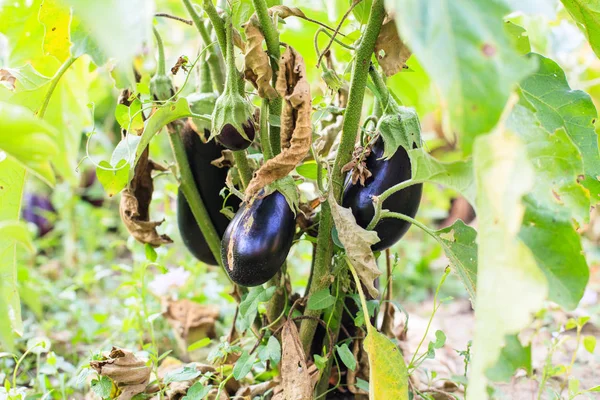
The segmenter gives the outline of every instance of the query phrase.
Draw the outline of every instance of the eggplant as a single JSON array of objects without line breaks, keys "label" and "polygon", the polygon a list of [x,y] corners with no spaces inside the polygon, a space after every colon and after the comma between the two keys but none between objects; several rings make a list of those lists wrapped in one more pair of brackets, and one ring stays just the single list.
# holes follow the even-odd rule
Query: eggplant
[{"label": "eggplant", "polygon": [[25,193],[22,204],[22,217],[25,221],[35,224],[38,230],[38,236],[42,237],[51,231],[55,224],[47,218],[49,214],[55,214],[56,211],[48,197],[30,193]]},{"label": "eggplant", "polygon": [[244,150],[250,146],[255,137],[255,126],[253,121],[249,120],[242,126],[245,134],[249,140],[246,140],[236,129],[232,124],[225,124],[221,130],[219,135],[216,136],[216,140],[222,145],[228,149],[234,151]]},{"label": "eggplant", "polygon": [[224,235],[221,245],[221,257],[227,273],[234,282],[243,286],[258,286],[270,280],[280,269],[286,259],[292,245],[296,226],[294,213],[281,193],[274,192],[263,198],[255,198],[253,202],[244,204],[232,220]]},{"label": "eggplant", "polygon": [[[203,203],[218,234],[222,238],[229,224],[229,219],[219,211],[223,208],[224,199],[220,196],[220,192],[226,184],[227,170],[223,168],[218,168],[210,163],[221,156],[224,148],[214,141],[203,143],[198,134],[187,122],[181,132],[182,139],[195,183]],[[177,220],[181,237],[186,247],[198,260],[211,265],[218,265],[199,227],[188,203],[180,188],[177,195]],[[236,196],[229,196],[225,205],[233,208],[234,213],[239,209],[240,201]],[[205,135],[210,133],[206,128]]]},{"label": "eggplant", "polygon": [[[373,145],[371,153],[366,160],[366,165],[372,176],[365,181],[365,185],[349,183],[344,190],[342,206],[351,208],[353,214],[357,222],[361,227],[366,228],[374,216],[374,208],[371,197],[380,195],[386,190],[402,182],[411,179],[411,164],[407,151],[400,145],[396,151],[389,160],[382,159],[384,152],[384,143],[381,137]],[[381,208],[414,217],[418,210],[422,194],[422,184],[416,184],[396,192],[382,204]],[[378,233],[380,241],[372,246],[372,251],[379,251],[390,247],[398,241],[407,231],[411,224],[403,220],[388,218],[379,221],[374,230]]]}]

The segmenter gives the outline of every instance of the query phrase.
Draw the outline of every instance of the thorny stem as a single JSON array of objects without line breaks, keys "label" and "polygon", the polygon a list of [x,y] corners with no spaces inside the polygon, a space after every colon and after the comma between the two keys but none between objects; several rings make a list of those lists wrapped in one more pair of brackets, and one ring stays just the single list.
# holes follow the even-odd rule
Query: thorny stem
[{"label": "thorny stem", "polygon": [[[268,11],[267,5],[265,0],[252,0],[260,26],[262,32],[264,36],[270,58],[271,67],[273,71],[273,83],[275,83],[277,76],[277,72],[279,68],[278,64],[280,56],[280,51],[279,34],[276,27],[270,17]],[[280,135],[280,127],[272,125],[270,131],[269,135],[273,157],[281,152]],[[279,117],[281,113],[282,99],[279,97],[269,101],[269,111],[271,116]]]},{"label": "thorny stem", "polygon": [[[212,77],[216,87],[219,92],[223,91],[224,83],[223,71],[220,65],[220,56],[218,50],[215,46],[211,46],[210,53],[208,60]],[[212,41],[209,33],[202,20],[192,5],[190,0],[182,0],[200,35],[201,36],[205,46],[208,46]],[[214,31],[218,31],[216,27]]]},{"label": "thorny stem", "polygon": [[198,192],[187,158],[185,150],[180,134],[180,127],[176,126],[175,132],[168,134],[169,139],[179,171],[180,177],[180,187],[187,201],[199,227],[217,263],[222,267],[220,239],[211,221],[210,217]]},{"label": "thorny stem", "polygon": [[269,139],[269,105],[268,100],[264,99],[262,101],[260,113],[260,138],[262,150],[265,162],[273,157],[273,153]]},{"label": "thorny stem", "polygon": [[157,65],[157,69],[156,74],[159,75],[166,75],[165,60],[164,45],[161,37],[157,29],[153,25],[153,31],[157,45],[158,55]]},{"label": "thorny stem", "polygon": [[58,83],[64,74],[68,69],[78,58],[71,56],[64,62],[55,74],[52,79],[49,87],[44,98],[44,101],[37,114],[40,119],[43,119],[51,97]]},{"label": "thorny stem", "polygon": [[252,177],[252,170],[247,159],[245,150],[238,151],[234,151],[233,153],[235,161],[242,183],[244,190],[248,185]]},{"label": "thorny stem", "polygon": [[226,44],[226,35],[223,20],[219,15],[214,5],[211,0],[203,0],[203,8],[211,22],[217,38],[217,40],[222,51],[225,52],[227,47]]},{"label": "thorny stem", "polygon": [[[354,58],[352,78],[342,130],[342,135],[332,173],[332,187],[334,198],[340,199],[343,187],[343,180],[341,168],[350,161],[358,133],[365,90],[370,62],[374,49],[375,42],[379,34],[385,14],[384,5],[384,0],[373,0],[370,14],[366,29]],[[315,262],[309,296],[320,290],[327,288],[330,284],[329,278],[331,261],[333,257],[333,243],[331,237],[333,222],[329,202],[324,202],[322,207]],[[316,323],[310,319],[302,320],[300,331],[300,338],[306,354],[310,351],[310,347],[316,328]],[[305,316],[318,317],[321,312],[306,309]]]}]

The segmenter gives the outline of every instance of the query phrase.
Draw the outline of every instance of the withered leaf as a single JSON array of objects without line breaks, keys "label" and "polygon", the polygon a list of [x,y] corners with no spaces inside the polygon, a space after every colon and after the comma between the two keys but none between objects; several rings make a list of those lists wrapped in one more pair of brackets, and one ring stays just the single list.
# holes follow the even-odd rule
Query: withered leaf
[{"label": "withered leaf", "polygon": [[364,334],[363,330],[358,332],[359,337],[354,340],[352,353],[354,357],[358,362],[355,370],[348,369],[346,381],[347,381],[349,391],[355,394],[360,394],[365,395],[367,393],[356,386],[357,378],[368,381],[369,377],[369,368],[368,355],[363,347]]},{"label": "withered leaf", "polygon": [[291,16],[300,17],[298,18],[306,19],[306,15],[297,7],[290,7],[282,5],[277,5],[269,8],[269,12],[271,15],[278,14],[279,18],[284,19]]},{"label": "withered leaf", "polygon": [[403,69],[407,68],[406,61],[410,58],[411,52],[401,39],[398,33],[396,25],[394,20],[389,17],[385,20],[375,44],[375,54],[379,63],[387,77],[394,75]]},{"label": "withered leaf", "polygon": [[310,149],[312,132],[311,115],[312,108],[311,103],[310,87],[306,77],[306,70],[304,61],[301,55],[289,45],[281,58],[276,85],[277,91],[284,98],[284,103],[281,118],[281,153],[266,162],[261,168],[257,170],[246,191],[246,200],[250,199],[263,188],[273,182],[288,175],[306,156]]},{"label": "withered leaf", "polygon": [[90,366],[100,375],[110,377],[121,390],[119,400],[128,400],[137,394],[144,391],[149,381],[151,371],[150,367],[146,366],[146,362],[136,357],[131,351],[114,347],[111,351],[103,354],[104,360],[95,360],[90,362]]},{"label": "withered leaf", "polygon": [[361,146],[357,146],[354,151],[352,160],[342,167],[341,171],[345,173],[345,172],[352,171],[352,177],[351,175],[352,184],[355,185],[359,181],[362,186],[364,186],[367,179],[372,176],[372,173],[368,170],[366,162],[366,158],[370,155],[372,150],[370,146],[363,147]]},{"label": "withered leaf", "polygon": [[266,52],[263,48],[264,37],[260,29],[260,25],[256,16],[253,16],[244,26],[247,41],[247,45],[245,55],[245,69],[244,74],[246,79],[248,80],[257,88],[259,96],[268,99],[273,99],[278,96],[276,90],[271,86],[272,74],[269,58]]},{"label": "withered leaf", "polygon": [[222,150],[221,153],[221,157],[211,161],[211,164],[219,168],[229,168],[233,166],[234,164],[234,159],[233,152],[230,150]]},{"label": "withered leaf", "polygon": [[149,210],[153,192],[153,182],[151,174],[153,170],[166,171],[164,167],[149,160],[149,148],[146,148],[142,154],[135,168],[134,175],[128,187],[123,191],[120,203],[120,216],[130,234],[139,242],[149,244],[154,247],[173,242],[167,234],[159,235],[155,228],[161,225],[165,221],[150,221]]},{"label": "withered leaf", "polygon": [[316,382],[312,376],[306,362],[306,357],[301,343],[296,325],[292,320],[287,320],[284,324],[281,337],[282,345],[281,376],[282,381],[283,397],[286,400],[308,400],[313,398],[313,393]]},{"label": "withered leaf", "polygon": [[199,328],[206,332],[208,337],[216,337],[215,324],[219,314],[219,308],[215,306],[200,304],[187,299],[175,300],[168,299],[164,303],[164,310],[163,315],[167,318],[169,322],[182,338],[186,338],[191,330]]},{"label": "withered leaf", "polygon": [[366,288],[368,292],[373,298],[377,298],[379,293],[374,284],[375,279],[381,274],[377,266],[375,258],[371,249],[371,245],[377,243],[379,240],[377,233],[373,231],[367,231],[358,225],[351,209],[342,207],[338,205],[331,191],[328,198],[333,219],[338,232],[338,236],[346,251],[347,255],[355,269],[361,281]]},{"label": "withered leaf", "polygon": [[8,70],[6,69],[0,69],[0,83],[2,84],[10,90],[13,91],[15,90],[16,77]]}]

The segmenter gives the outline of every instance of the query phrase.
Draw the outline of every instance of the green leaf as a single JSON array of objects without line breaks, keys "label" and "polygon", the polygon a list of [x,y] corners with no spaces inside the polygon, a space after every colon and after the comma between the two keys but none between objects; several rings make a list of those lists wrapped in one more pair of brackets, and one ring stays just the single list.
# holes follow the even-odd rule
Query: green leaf
[{"label": "green leaf", "polygon": [[[300,175],[307,179],[317,181],[318,177],[318,170],[316,162],[314,160],[310,160],[296,167],[296,172]],[[326,171],[321,166],[322,177],[326,176]]]},{"label": "green leaf", "polygon": [[338,354],[340,358],[346,367],[353,371],[355,371],[357,364],[356,360],[352,352],[348,347],[348,346],[345,342],[341,345],[337,345],[336,348]]},{"label": "green leaf", "polygon": [[560,0],[563,4],[575,21],[580,29],[584,32],[593,50],[599,58],[600,56],[600,0]]},{"label": "green leaf", "polygon": [[319,354],[315,354],[313,355],[315,364],[320,371],[323,371],[327,365],[328,358],[319,355]]},{"label": "green leaf", "polygon": [[583,159],[584,173],[594,180],[600,175],[600,166],[597,135],[594,128],[594,122],[597,117],[597,112],[589,95],[583,91],[571,89],[562,70],[554,61],[537,54],[532,54],[532,58],[538,61],[538,70],[520,83],[521,98],[535,113],[542,126],[549,132],[553,133],[560,128],[564,128],[567,134],[579,150]]},{"label": "green leaf", "polygon": [[11,74],[16,79],[15,90],[18,91],[33,91],[38,89],[46,84],[51,80],[47,77],[39,73],[32,65],[28,63],[21,67],[17,68],[6,68],[5,70]]},{"label": "green leaf", "polygon": [[188,352],[192,352],[199,349],[207,346],[211,343],[211,339],[207,337],[204,338],[199,340],[188,346],[187,350]]},{"label": "green leaf", "polygon": [[238,381],[244,378],[251,370],[255,362],[256,358],[256,354],[250,354],[246,351],[244,351],[240,357],[236,362],[233,369],[233,377]]},{"label": "green leaf", "polygon": [[431,156],[422,148],[408,150],[408,153],[411,161],[412,179],[418,181],[424,181],[437,183],[450,188],[456,191],[465,197],[471,205],[475,206],[475,181],[473,173],[472,160],[447,163],[442,163]]},{"label": "green leaf", "polygon": [[526,148],[519,138],[509,131],[497,131],[492,134],[477,139],[474,148],[474,169],[476,173],[478,221],[478,265],[475,331],[467,400],[479,400],[487,398],[485,371],[496,364],[507,335],[517,333],[530,323],[531,315],[542,307],[548,292],[548,285],[544,274],[540,271],[530,250],[517,237],[525,209],[520,199],[534,187],[534,169],[528,159]]},{"label": "green leaf", "polygon": [[99,181],[102,185],[104,189],[110,197],[118,193],[127,185],[129,177],[129,166],[126,161],[123,159],[114,167],[106,161],[101,161],[96,169],[96,174]]},{"label": "green leaf", "polygon": [[115,148],[111,156],[110,165],[116,165],[122,160],[124,160],[132,166],[135,160],[136,149],[142,137],[135,135],[126,135],[118,144]]},{"label": "green leaf", "polygon": [[81,25],[85,27],[91,40],[93,40],[107,57],[111,57],[123,62],[130,62],[135,55],[141,52],[143,44],[150,38],[154,11],[154,2],[141,0],[132,0],[124,2],[117,0],[108,0],[101,2],[90,2],[86,0],[66,0],[73,8],[73,15],[81,21]]},{"label": "green leaf", "polygon": [[461,220],[457,220],[450,226],[435,232],[438,237],[444,251],[451,263],[454,271],[459,277],[468,293],[473,304],[476,298],[477,264],[477,245],[476,240],[478,231],[467,225]]},{"label": "green leaf", "polygon": [[203,373],[197,369],[195,365],[188,365],[178,369],[169,372],[164,376],[163,383],[167,385],[172,382],[177,382],[188,381],[192,380],[196,378]]},{"label": "green leaf", "polygon": [[[23,335],[23,327],[19,294],[17,286],[17,273],[16,258],[17,244],[16,240],[0,240],[0,314],[6,322],[0,324],[0,339],[9,350],[13,350],[13,331],[19,335]],[[13,223],[19,219],[21,201],[25,180],[25,169],[10,156],[2,160],[0,159],[0,197],[0,222],[8,224]]]},{"label": "green leaf", "polygon": [[586,350],[590,353],[593,354],[595,350],[596,346],[596,337],[589,335],[587,335],[583,337],[583,345]]},{"label": "green leaf", "polygon": [[409,46],[431,78],[437,84],[445,106],[446,120],[448,124],[446,131],[458,133],[462,139],[462,144],[466,153],[470,153],[476,136],[490,131],[497,123],[513,87],[534,69],[534,64],[521,56],[514,48],[504,29],[503,17],[510,12],[503,0],[477,1],[469,0],[386,0],[389,11],[395,10],[396,22],[402,38]]},{"label": "green leaf", "polygon": [[514,47],[520,54],[525,55],[531,52],[531,46],[527,32],[524,28],[510,21],[506,21],[504,27],[508,35],[512,42]]},{"label": "green leaf", "polygon": [[413,108],[403,107],[397,107],[397,114],[386,114],[378,121],[377,130],[382,136],[384,143],[384,151],[383,158],[388,159],[393,156],[397,149],[401,146],[407,151],[416,147],[421,147],[421,128],[419,119],[417,113]]},{"label": "green leaf", "polygon": [[242,329],[248,328],[253,322],[258,312],[258,307],[259,303],[268,301],[273,295],[277,288],[276,286],[272,286],[266,289],[261,285],[250,290],[240,303],[239,307],[240,321],[244,323]]},{"label": "green leaf", "polygon": [[357,378],[356,387],[368,393],[369,391],[369,382],[366,381],[360,378]]},{"label": "green leaf", "polygon": [[90,32],[89,28],[78,16],[74,15],[71,22],[71,29],[70,29],[72,45],[70,50],[73,57],[79,57],[87,53],[91,57],[93,62],[98,66],[104,65],[108,60],[107,56]]},{"label": "green leaf", "polygon": [[186,99],[182,97],[178,99],[175,103],[168,103],[156,111],[146,122],[142,136],[136,150],[135,165],[155,134],[156,134],[166,125],[178,119],[191,116],[192,114]]},{"label": "green leaf", "polygon": [[268,357],[273,363],[275,365],[279,364],[280,360],[281,360],[282,350],[281,346],[279,342],[275,336],[271,336],[268,341],[267,344],[266,348],[268,353]]},{"label": "green leaf", "polygon": [[25,223],[17,220],[12,220],[4,221],[0,220],[0,240],[5,242],[9,241],[13,241],[25,247],[28,251],[33,253],[36,250],[32,242],[31,234]]},{"label": "green leaf", "polygon": [[532,373],[532,360],[531,345],[526,346],[524,347],[519,340],[517,335],[506,335],[506,344],[502,350],[500,355],[495,365],[486,371],[486,376],[491,380],[495,382],[509,382],[516,371],[520,368],[524,369],[530,377]]},{"label": "green leaf", "polygon": [[364,348],[368,355],[370,368],[369,377],[369,399],[384,399],[409,400],[408,387],[408,373],[405,361],[397,345],[384,335],[377,331],[372,326],[368,325],[368,333],[364,341]]},{"label": "green leaf", "polygon": [[143,129],[144,125],[144,121],[142,117],[142,113],[140,112],[142,108],[142,104],[139,99],[135,98],[129,107],[123,104],[117,104],[115,111],[115,117],[120,126],[127,131],[139,130]]},{"label": "green leaf", "polygon": [[328,308],[332,306],[336,301],[336,297],[331,295],[329,289],[325,288],[312,294],[309,298],[307,305],[309,310],[320,310]]},{"label": "green leaf", "polygon": [[102,376],[97,380],[92,381],[91,387],[94,393],[103,399],[111,398],[112,389],[113,385],[111,379],[105,376]]},{"label": "green leaf", "polygon": [[33,113],[24,107],[6,103],[0,103],[0,149],[13,157],[25,167],[51,186],[55,184],[55,177],[50,162],[58,156],[58,148],[56,142],[57,134],[53,127],[33,115]]},{"label": "green leaf", "polygon": [[212,385],[206,385],[198,381],[191,386],[188,390],[186,394],[181,400],[201,400],[209,393],[212,388]]},{"label": "green leaf", "polygon": [[156,251],[150,244],[146,243],[145,246],[145,255],[147,260],[151,262],[155,262],[157,259],[157,255]]}]

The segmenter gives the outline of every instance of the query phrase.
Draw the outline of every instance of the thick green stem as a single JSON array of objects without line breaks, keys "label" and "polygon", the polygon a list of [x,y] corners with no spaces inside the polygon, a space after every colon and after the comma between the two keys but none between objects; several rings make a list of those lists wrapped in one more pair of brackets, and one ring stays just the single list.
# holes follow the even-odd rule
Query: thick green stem
[{"label": "thick green stem", "polygon": [[[264,36],[273,72],[273,83],[274,83],[279,69],[278,64],[280,56],[280,49],[279,34],[277,29],[269,15],[267,5],[265,0],[252,0],[261,29]],[[281,152],[280,135],[280,126],[271,126],[270,132],[269,136],[273,155],[277,155]],[[281,113],[282,99],[279,97],[269,101],[269,111],[271,116],[279,117]]]},{"label": "thick green stem", "polygon": [[241,150],[239,151],[234,151],[233,153],[235,161],[242,183],[244,190],[248,185],[252,177],[252,170],[249,164],[246,154],[245,150]]},{"label": "thick green stem", "polygon": [[384,113],[387,112],[397,113],[398,109],[398,105],[391,95],[384,81],[375,68],[371,66],[369,73],[375,92],[376,97],[381,104]]},{"label": "thick green stem", "polygon": [[203,8],[212,24],[216,35],[219,46],[224,53],[227,47],[226,44],[226,35],[223,20],[219,15],[214,5],[211,0],[203,0]]},{"label": "thick green stem", "polygon": [[[221,55],[220,55],[216,46],[210,46],[210,53],[208,58],[208,62],[214,84],[218,91],[222,92],[224,85],[224,80],[223,71],[220,64]],[[207,46],[212,42],[208,30],[202,22],[202,20],[192,5],[190,0],[182,0],[183,2],[203,41],[205,46]]]},{"label": "thick green stem", "polygon": [[199,67],[198,75],[199,77],[199,91],[202,93],[210,93],[214,91],[212,87],[210,70],[207,63],[201,61]]},{"label": "thick green stem", "polygon": [[162,39],[156,27],[153,27],[153,31],[157,45],[158,53],[157,68],[156,75],[166,75],[165,59],[164,46]]},{"label": "thick green stem", "polygon": [[179,169],[180,179],[180,187],[187,201],[199,227],[216,261],[222,267],[220,239],[211,221],[210,217],[198,192],[187,158],[185,149],[180,134],[180,129],[178,126],[174,133],[169,133],[169,140]]},{"label": "thick green stem", "polygon": [[70,57],[63,63],[57,72],[56,72],[51,81],[48,90],[45,95],[43,103],[39,110],[37,114],[40,119],[43,119],[51,97],[58,83],[64,74],[68,69],[77,59],[77,57]]},{"label": "thick green stem", "polygon": [[[342,316],[344,310],[345,294],[339,297],[331,314],[329,327],[333,335],[333,343],[329,343],[329,335],[326,335],[324,342],[324,346],[328,348],[336,343],[340,332]],[[327,391],[329,387],[329,381],[331,374],[331,370],[333,363],[333,357],[330,357],[327,361],[327,363],[316,388],[317,398]]]},{"label": "thick green stem", "polygon": [[265,161],[273,158],[273,153],[269,139],[269,105],[268,100],[264,99],[262,101],[260,115],[260,137],[263,156]]},{"label": "thick green stem", "polygon": [[[341,140],[332,173],[332,190],[336,199],[340,199],[343,187],[343,178],[341,168],[350,161],[357,137],[371,57],[374,50],[374,46],[382,25],[385,14],[384,5],[384,0],[373,0],[370,14],[366,29],[356,53],[353,65],[352,79],[349,94],[348,104],[345,111]],[[329,278],[331,261],[333,257],[333,245],[331,237],[331,231],[333,224],[331,212],[329,205],[326,201],[322,206],[319,231],[317,242],[317,252],[311,285],[308,296],[329,286],[330,282]],[[316,327],[317,322],[311,319],[302,320],[300,336],[306,354],[310,351],[310,347]],[[307,309],[305,315],[318,318],[321,312]]]},{"label": "thick green stem", "polygon": [[230,91],[227,93],[239,93],[239,86],[240,81],[239,76],[239,72],[235,65],[234,49],[233,40],[233,24],[231,18],[227,18],[225,25],[226,39],[226,69],[227,69],[225,85],[226,90]]}]

